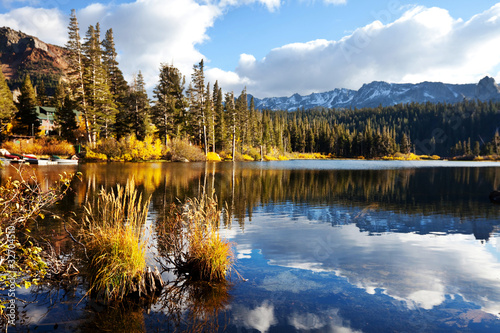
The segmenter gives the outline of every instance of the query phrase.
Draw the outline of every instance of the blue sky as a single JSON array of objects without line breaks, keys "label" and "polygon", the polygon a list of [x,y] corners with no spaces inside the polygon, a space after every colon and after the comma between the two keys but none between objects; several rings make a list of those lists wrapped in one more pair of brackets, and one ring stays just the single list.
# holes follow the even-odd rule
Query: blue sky
[{"label": "blue sky", "polygon": [[206,79],[212,83],[218,80],[221,87],[227,91],[234,90],[237,95],[244,87],[257,97],[289,96],[295,93],[306,94],[342,88],[359,89],[362,84],[377,80],[399,83],[404,82],[441,81],[452,83],[465,83],[476,82],[486,74],[500,79],[500,3],[485,0],[465,1],[438,0],[434,1],[389,0],[385,1],[355,0],[150,0],[83,1],[57,0],[0,0],[0,26],[8,26],[36,36],[44,41],[59,45],[66,43],[70,9],[76,8],[82,37],[90,24],[100,23],[103,30],[113,28],[119,55],[120,66],[128,80],[141,69],[150,89],[156,84],[160,63],[173,63],[189,80],[193,65],[203,58],[206,65]]}]

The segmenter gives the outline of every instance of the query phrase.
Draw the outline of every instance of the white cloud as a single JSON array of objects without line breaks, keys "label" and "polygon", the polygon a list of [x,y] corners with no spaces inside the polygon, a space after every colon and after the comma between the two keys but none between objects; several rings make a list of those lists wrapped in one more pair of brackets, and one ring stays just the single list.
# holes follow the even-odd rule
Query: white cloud
[{"label": "white cloud", "polygon": [[67,32],[66,27],[68,23],[68,18],[56,9],[46,9],[27,7],[16,9],[4,14],[0,14],[0,26],[7,26],[13,29],[18,30],[30,35],[34,35],[42,41],[58,45],[65,45],[67,38]]},{"label": "white cloud", "polygon": [[269,11],[273,12],[278,9],[279,9],[281,4],[281,0],[220,0],[219,5],[222,8],[230,6],[236,6],[247,5],[255,3],[258,3],[263,5],[266,6]]},{"label": "white cloud", "polygon": [[[327,5],[345,5],[347,2],[347,0],[320,0],[318,1],[322,2]],[[298,0],[301,2],[309,3],[313,3],[319,0]]]},{"label": "white cloud", "polygon": [[326,332],[347,333],[357,333],[361,332],[350,328],[350,322],[345,320],[338,314],[339,310],[337,309],[330,309],[316,313],[293,313],[287,317],[289,324],[299,331],[310,331],[317,330]]},{"label": "white cloud", "polygon": [[264,333],[268,331],[270,327],[278,323],[277,319],[275,317],[273,304],[265,300],[261,305],[256,307],[253,309],[248,308],[245,306],[239,306],[234,309],[234,322],[238,325],[242,325],[248,328],[259,330],[260,332]]},{"label": "white cloud", "polygon": [[0,2],[4,8],[10,8],[13,4],[18,3],[24,4],[32,6],[34,5],[38,5],[40,2],[40,0],[1,0]]},{"label": "white cloud", "polygon": [[322,0],[325,2],[323,3],[337,5],[342,5],[347,3],[347,0]]},{"label": "white cloud", "polygon": [[[161,63],[172,63],[181,70],[183,74],[189,77],[192,71],[192,66],[205,57],[196,49],[196,45],[200,44],[208,39],[207,30],[222,13],[219,7],[210,2],[200,3],[195,0],[138,0],[134,2],[116,5],[112,3],[106,5],[95,3],[77,11],[81,37],[84,37],[89,26],[100,22],[103,37],[106,29],[113,28],[116,46],[119,53],[120,67],[129,81],[134,73],[141,70],[145,78],[148,88],[152,88],[158,80],[158,70]],[[69,13],[65,14],[56,9],[48,9],[25,7],[0,15],[0,25],[8,26],[39,38],[43,41],[63,46],[67,41],[67,28],[69,21]]]},{"label": "white cloud", "polygon": [[136,2],[109,7],[105,7],[101,5],[92,5],[77,13],[82,15],[82,21],[92,25],[99,20],[103,29],[113,28],[116,46],[120,53],[120,66],[129,79],[132,74],[141,70],[149,88],[155,85],[158,79],[158,70],[161,63],[172,63],[185,75],[189,77],[192,71],[192,66],[205,57],[196,49],[196,45],[202,43],[209,38],[206,32],[208,28],[212,26],[215,20],[222,13],[218,7],[209,3],[201,4],[194,0],[137,0]]},{"label": "white cloud", "polygon": [[[365,219],[374,225],[388,223],[388,218],[404,225],[451,223],[455,217],[447,216],[424,217],[417,215],[394,214],[388,217],[387,212],[372,210],[364,217],[348,217],[346,209],[339,206],[324,208],[325,213],[332,210],[340,212],[339,218],[345,219],[349,224],[334,228],[328,223],[314,223],[308,218],[295,215],[293,221],[287,215],[265,215],[252,217],[252,224],[245,226],[245,232],[235,236],[232,240],[241,246],[259,248],[264,259],[271,265],[295,269],[307,269],[313,271],[331,272],[370,294],[381,292],[407,306],[408,309],[431,309],[446,302],[447,298],[459,295],[467,302],[475,303],[482,311],[497,316],[500,312],[500,263],[497,258],[500,247],[500,242],[494,237],[485,245],[476,240],[473,235],[450,234],[445,237],[432,234],[400,233],[388,233],[375,237],[369,236],[367,232],[361,232],[354,222],[358,218]],[[274,276],[266,276],[260,287],[273,293],[286,291],[300,293],[322,294],[341,292],[340,288],[333,285],[322,285],[321,281],[307,279],[307,275],[290,270]],[[321,212],[316,212],[318,216],[322,216]]]},{"label": "white cloud", "polygon": [[[443,81],[453,83],[467,83],[476,82],[486,75],[496,75],[500,61],[497,50],[500,43],[500,3],[465,22],[451,17],[448,11],[438,8],[415,7],[407,11],[398,19],[387,24],[377,21],[357,29],[349,35],[337,41],[317,40],[306,43],[294,43],[271,50],[263,59],[251,61],[251,55],[244,55],[235,71],[240,79],[254,84],[247,85],[248,91],[258,97],[279,96],[288,96],[296,92],[306,94],[342,88],[358,89],[362,84],[377,80],[400,82]],[[226,84],[221,78],[220,85],[231,90],[239,91],[243,85]]]},{"label": "white cloud", "polygon": [[263,288],[267,290],[272,292],[285,291],[289,291],[294,293],[298,293],[313,289],[319,289],[325,287],[313,281],[308,280],[297,277],[291,271],[286,271],[281,273],[276,276],[266,276],[261,286]]}]

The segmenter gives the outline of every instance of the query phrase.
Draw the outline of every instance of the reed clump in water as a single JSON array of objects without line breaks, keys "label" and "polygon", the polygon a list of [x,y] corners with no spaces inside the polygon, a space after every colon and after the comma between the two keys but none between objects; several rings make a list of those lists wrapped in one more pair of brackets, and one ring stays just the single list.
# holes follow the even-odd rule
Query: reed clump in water
[{"label": "reed clump in water", "polygon": [[[142,195],[138,195],[133,179],[127,182],[125,187],[118,185],[116,191],[112,190],[108,192],[102,189],[94,203],[86,205],[83,227],[80,234],[85,245],[88,258],[87,273],[90,284],[90,292],[107,301],[120,300],[133,293],[146,294],[151,293],[155,287],[161,288],[162,281],[159,275],[146,270],[146,244],[141,227],[146,220],[150,199],[142,201]],[[156,275],[155,280],[150,278],[151,274]]]},{"label": "reed clump in water", "polygon": [[219,224],[221,212],[217,207],[217,197],[204,195],[199,199],[187,199],[184,204],[177,205],[173,204],[165,222],[157,224],[158,243],[161,249],[166,252],[165,258],[169,264],[175,268],[178,273],[186,275],[192,280],[217,281],[223,281],[233,265],[234,259],[230,243],[220,237],[219,230]]}]

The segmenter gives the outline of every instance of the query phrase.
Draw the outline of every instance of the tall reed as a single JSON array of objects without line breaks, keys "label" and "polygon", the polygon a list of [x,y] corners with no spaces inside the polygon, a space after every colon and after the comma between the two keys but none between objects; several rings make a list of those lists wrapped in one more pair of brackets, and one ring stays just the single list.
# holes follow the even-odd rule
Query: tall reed
[{"label": "tall reed", "polygon": [[165,221],[157,224],[158,244],[166,253],[166,260],[180,273],[186,275],[195,280],[216,281],[225,280],[227,274],[233,266],[234,258],[230,243],[220,237],[218,230],[221,212],[217,207],[217,197],[204,195],[199,199],[187,199],[183,204],[173,205]]},{"label": "tall reed", "polygon": [[82,239],[86,246],[89,259],[87,271],[90,283],[90,290],[101,296],[106,300],[119,300],[131,292],[136,291],[138,285],[144,284],[143,275],[146,265],[145,256],[147,239],[144,239],[141,227],[146,220],[150,198],[143,202],[142,195],[138,195],[134,181],[128,181],[125,187],[118,185],[116,191],[112,190],[108,192],[102,189],[94,203],[85,205],[85,213],[83,227],[81,231]]}]

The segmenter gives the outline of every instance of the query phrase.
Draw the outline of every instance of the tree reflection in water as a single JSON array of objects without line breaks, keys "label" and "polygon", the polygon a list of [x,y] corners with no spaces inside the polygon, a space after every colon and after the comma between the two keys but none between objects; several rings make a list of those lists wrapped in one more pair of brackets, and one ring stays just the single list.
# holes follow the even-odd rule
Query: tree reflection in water
[{"label": "tree reflection in water", "polygon": [[[312,219],[319,217],[312,213],[322,210],[328,213],[340,223],[350,223],[362,231],[381,233],[389,230],[393,233],[426,234],[438,231],[476,235],[478,239],[486,239],[499,230],[500,210],[488,201],[488,193],[500,187],[500,167],[472,167],[408,168],[351,170],[328,167],[313,169],[292,168],[289,164],[275,164],[272,168],[263,163],[222,163],[218,164],[198,163],[183,164],[165,163],[82,164],[70,172],[82,171],[84,180],[75,184],[73,193],[55,208],[64,216],[64,212],[79,212],[83,203],[91,198],[103,185],[105,189],[133,178],[145,197],[153,196],[148,223],[152,228],[152,239],[156,241],[155,224],[162,216],[165,206],[188,197],[199,197],[204,189],[209,193],[214,190],[219,200],[219,209],[225,209],[236,225],[231,226],[231,218],[221,221],[223,228],[245,230],[245,224],[252,221],[253,211],[258,208],[266,214],[276,212],[278,216],[305,216]],[[118,331],[154,331],[157,325],[159,330],[210,331],[223,330],[225,314],[231,302],[231,283],[225,282],[221,284],[192,283],[171,275],[165,290],[156,304],[147,307],[125,308],[116,307],[102,308],[85,301],[77,305],[83,296],[81,292],[74,294],[61,292],[57,297],[44,298],[48,293],[44,289],[37,294],[38,303],[26,305],[26,317],[31,320],[27,325],[30,329],[37,326],[67,323],[68,330],[89,331],[103,330]],[[57,251],[70,253],[73,245],[67,238],[60,221],[50,221],[39,225],[33,232],[53,241]],[[52,182],[63,169],[46,169],[38,167],[39,178]],[[378,213],[385,224],[377,225],[365,217],[370,215],[376,218]],[[360,213],[347,219],[338,210],[339,206],[349,213],[353,211]],[[7,169],[0,172],[2,179],[10,175]],[[357,268],[346,265],[344,270],[353,271]],[[428,217],[432,217],[432,223],[421,223]],[[310,162],[326,165],[332,161]],[[163,255],[159,248],[152,256]]]}]

